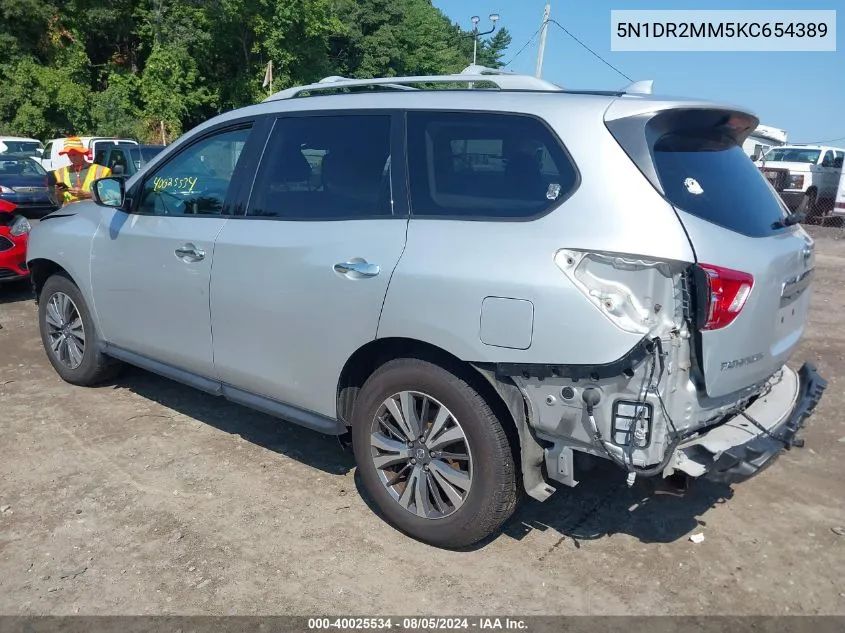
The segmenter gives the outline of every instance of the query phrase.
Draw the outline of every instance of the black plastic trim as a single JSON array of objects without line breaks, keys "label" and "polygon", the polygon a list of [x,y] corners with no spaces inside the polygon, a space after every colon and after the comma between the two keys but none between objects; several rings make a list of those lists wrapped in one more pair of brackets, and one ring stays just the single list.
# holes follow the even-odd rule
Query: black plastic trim
[{"label": "black plastic trim", "polygon": [[627,372],[632,373],[637,366],[647,358],[654,353],[654,345],[651,339],[644,338],[619,359],[606,364],[540,364],[496,363],[496,374],[502,376],[543,379],[548,378],[568,378],[574,380],[598,380],[616,377]]},{"label": "black plastic trim", "polygon": [[726,484],[733,484],[746,481],[772,464],[784,449],[789,451],[793,446],[802,447],[804,441],[796,437],[818,404],[828,384],[820,375],[814,365],[808,362],[799,369],[799,397],[795,408],[782,424],[771,430],[769,434],[763,434],[745,443],[724,451],[712,465],[704,477],[713,481]]}]

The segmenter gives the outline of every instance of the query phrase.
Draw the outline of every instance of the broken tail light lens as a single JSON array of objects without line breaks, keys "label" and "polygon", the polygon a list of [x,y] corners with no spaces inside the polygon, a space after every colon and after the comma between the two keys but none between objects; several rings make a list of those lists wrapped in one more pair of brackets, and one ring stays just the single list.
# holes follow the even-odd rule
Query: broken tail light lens
[{"label": "broken tail light lens", "polygon": [[706,322],[701,326],[701,330],[716,330],[726,327],[735,320],[743,308],[752,290],[754,282],[752,275],[739,271],[708,264],[697,265],[705,274],[707,285],[707,299],[705,308]]}]

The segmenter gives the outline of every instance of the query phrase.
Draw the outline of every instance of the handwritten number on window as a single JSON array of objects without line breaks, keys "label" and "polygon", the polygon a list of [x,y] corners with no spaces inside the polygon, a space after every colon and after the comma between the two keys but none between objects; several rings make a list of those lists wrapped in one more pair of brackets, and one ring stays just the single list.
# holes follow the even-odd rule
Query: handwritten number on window
[{"label": "handwritten number on window", "polygon": [[184,177],[157,177],[153,179],[153,192],[157,192],[170,190],[174,190],[186,193],[192,193],[198,181],[198,177],[194,176],[188,176]]}]

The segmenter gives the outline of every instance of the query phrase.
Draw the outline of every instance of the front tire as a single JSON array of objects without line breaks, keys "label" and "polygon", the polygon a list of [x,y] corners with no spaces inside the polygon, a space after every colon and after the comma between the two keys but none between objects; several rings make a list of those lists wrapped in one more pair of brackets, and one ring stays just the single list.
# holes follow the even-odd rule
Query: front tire
[{"label": "front tire", "polygon": [[116,376],[120,369],[120,362],[101,354],[101,341],[86,303],[79,288],[65,274],[55,274],[46,281],[39,295],[39,323],[42,342],[49,360],[56,371],[67,383],[83,386],[92,386]]},{"label": "front tire", "polygon": [[484,397],[459,375],[430,362],[413,357],[392,360],[379,368],[365,383],[356,402],[352,423],[353,447],[360,476],[365,489],[390,523],[413,538],[439,547],[456,548],[472,545],[492,534],[513,514],[517,504],[517,477],[513,452],[502,423]]},{"label": "front tire", "polygon": [[820,216],[817,201],[817,195],[815,191],[810,191],[805,194],[796,210],[797,213],[802,213],[805,215],[807,223],[810,224],[820,223]]}]

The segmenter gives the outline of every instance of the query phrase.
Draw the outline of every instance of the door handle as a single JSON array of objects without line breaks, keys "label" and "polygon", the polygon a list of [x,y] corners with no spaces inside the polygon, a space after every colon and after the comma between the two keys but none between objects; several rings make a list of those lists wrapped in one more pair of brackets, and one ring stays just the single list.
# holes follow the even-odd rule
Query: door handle
[{"label": "door handle", "polygon": [[204,250],[197,248],[193,243],[189,243],[177,248],[175,251],[176,256],[184,261],[190,261],[190,262],[203,260],[206,254]]},{"label": "door handle", "polygon": [[380,272],[380,266],[366,262],[365,260],[355,259],[350,261],[335,264],[333,268],[338,273],[353,278],[372,277],[377,276]]}]

